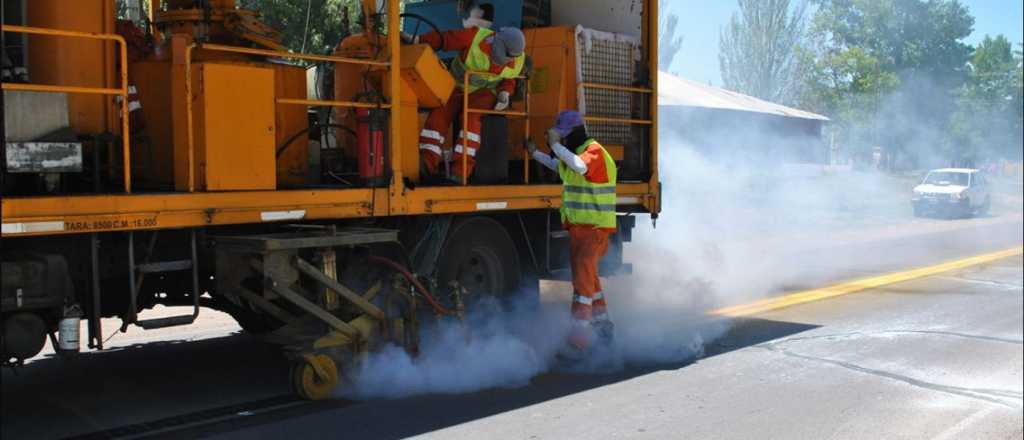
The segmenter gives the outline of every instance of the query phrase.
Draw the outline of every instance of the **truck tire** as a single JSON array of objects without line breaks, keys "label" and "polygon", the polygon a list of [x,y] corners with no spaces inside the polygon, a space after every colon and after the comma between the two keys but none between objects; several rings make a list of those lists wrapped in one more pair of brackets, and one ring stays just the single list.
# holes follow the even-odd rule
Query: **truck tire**
[{"label": "truck tire", "polygon": [[438,281],[443,290],[451,281],[456,281],[467,291],[466,306],[471,307],[473,303],[485,297],[496,297],[506,304],[513,303],[522,286],[522,274],[518,252],[507,230],[497,221],[487,217],[478,216],[458,220],[452,229],[439,256],[438,267]]}]

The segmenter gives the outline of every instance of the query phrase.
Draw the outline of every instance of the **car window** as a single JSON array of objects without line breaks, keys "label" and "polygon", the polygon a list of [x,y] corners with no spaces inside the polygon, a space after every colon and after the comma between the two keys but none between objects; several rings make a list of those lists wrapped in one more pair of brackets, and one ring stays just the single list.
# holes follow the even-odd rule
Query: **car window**
[{"label": "car window", "polygon": [[969,174],[961,172],[934,171],[929,173],[925,179],[924,183],[942,186],[949,185],[967,186],[969,182]]}]

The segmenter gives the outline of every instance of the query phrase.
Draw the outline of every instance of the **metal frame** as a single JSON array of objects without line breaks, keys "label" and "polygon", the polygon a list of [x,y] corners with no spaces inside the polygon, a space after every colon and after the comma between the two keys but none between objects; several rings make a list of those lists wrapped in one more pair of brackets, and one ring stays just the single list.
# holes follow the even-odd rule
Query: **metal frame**
[{"label": "metal frame", "polygon": [[[491,209],[515,210],[530,209],[552,209],[560,206],[561,184],[439,187],[406,187],[401,164],[403,148],[392,147],[390,163],[393,178],[387,188],[316,189],[260,191],[169,193],[134,195],[101,195],[21,197],[1,198],[4,238],[81,233],[197,227],[216,225],[255,224],[266,222],[262,215],[270,212],[295,212],[299,216],[290,220],[332,220],[363,217],[476,212]],[[619,205],[640,206],[654,215],[660,211],[660,186],[658,182],[657,118],[657,75],[650,75],[650,88],[583,84],[588,87],[603,88],[611,87],[637,93],[650,93],[650,120],[625,120],[617,122],[649,125],[652,133],[649,140],[651,176],[647,182],[619,183],[617,190]],[[649,72],[657,72],[657,41],[656,34],[657,0],[645,0],[643,37]],[[400,96],[401,83],[400,70],[400,50],[397,31],[388,36],[390,58],[386,61],[362,61],[387,64],[388,92],[392,97]],[[392,143],[401,138],[402,112],[391,111],[389,133]],[[303,100],[280,98],[278,105],[340,105],[345,102]],[[398,0],[388,0],[388,27],[398,29]],[[298,58],[306,55],[251,49],[255,53],[272,53],[276,56]],[[324,59],[318,55],[309,55],[310,59]],[[199,46],[208,49],[211,45]]]},{"label": "metal frame", "polygon": [[[331,313],[329,304],[320,305],[309,299],[317,297],[297,287],[289,287],[273,278],[256,259],[249,259],[249,265],[255,271],[265,277],[264,287],[323,322],[344,337],[335,339],[338,345],[358,341],[368,336],[360,323],[366,317],[382,322],[387,319],[385,312],[371,301],[380,291],[381,287],[378,283],[361,295],[342,285],[331,273],[296,255],[290,258],[289,262],[300,273],[305,275],[327,290],[325,298],[333,293],[364,313],[347,323]],[[337,247],[354,246],[376,243],[398,243],[398,231],[378,228],[348,228],[342,229],[327,228],[316,231],[303,231],[240,236],[214,236],[220,250],[247,255],[266,255],[282,252],[287,253],[302,249],[332,249]],[[254,302],[255,306],[267,311],[287,323],[291,320],[286,312],[256,293],[243,291],[241,295]]]},{"label": "metal frame", "polygon": [[[469,130],[468,125],[469,115],[472,113],[494,115],[503,115],[509,117],[524,118],[525,134],[524,139],[528,139],[530,132],[529,110],[530,94],[527,86],[524,95],[524,111],[516,111],[510,110],[500,111],[488,109],[475,109],[469,107],[469,80],[472,75],[484,75],[490,73],[482,72],[477,72],[466,70],[464,74],[462,88],[463,107],[462,112],[462,129],[465,134],[464,141],[461,167],[462,171],[462,186],[468,185],[468,158],[469,154],[468,139]],[[524,149],[524,184],[529,184],[529,165],[531,160],[528,150]],[[528,76],[517,76],[510,79],[517,79],[528,80]]]},{"label": "metal frame", "polygon": [[[331,62],[371,66],[390,68],[392,63],[384,61],[369,60],[332,56],[304,54],[272,50],[203,43],[192,43],[185,47],[184,57],[187,131],[188,159],[188,193],[195,192],[195,179],[194,172],[195,164],[194,125],[192,97],[192,54],[195,49],[223,52],[317,61],[327,61]],[[371,104],[347,101],[317,100],[290,98],[278,98],[275,102],[280,105],[332,106],[337,107],[390,109],[391,104]]]},{"label": "metal frame", "polygon": [[123,165],[124,169],[123,176],[126,193],[131,193],[130,140],[128,97],[129,92],[127,47],[126,42],[121,36],[114,34],[88,33],[45,28],[9,25],[3,24],[0,28],[3,32],[8,32],[59,37],[67,37],[113,41],[118,43],[120,55],[119,63],[120,67],[121,88],[115,88],[71,86],[11,83],[6,82],[2,83],[2,90],[41,92],[52,93],[66,93],[112,95],[121,97],[120,109]]}]

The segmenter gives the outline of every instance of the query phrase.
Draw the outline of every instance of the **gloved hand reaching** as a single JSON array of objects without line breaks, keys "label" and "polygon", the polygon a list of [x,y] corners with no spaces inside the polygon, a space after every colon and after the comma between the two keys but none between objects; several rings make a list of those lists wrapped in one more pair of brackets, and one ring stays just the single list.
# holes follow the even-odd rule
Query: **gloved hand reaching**
[{"label": "gloved hand reaching", "polygon": [[532,157],[534,153],[538,151],[537,147],[533,140],[529,138],[526,141],[526,146],[527,150],[531,157]]},{"label": "gloved hand reaching", "polygon": [[509,106],[510,100],[510,93],[506,91],[502,91],[497,94],[497,102],[495,106],[494,105],[494,110],[498,111],[502,111],[506,110]]}]

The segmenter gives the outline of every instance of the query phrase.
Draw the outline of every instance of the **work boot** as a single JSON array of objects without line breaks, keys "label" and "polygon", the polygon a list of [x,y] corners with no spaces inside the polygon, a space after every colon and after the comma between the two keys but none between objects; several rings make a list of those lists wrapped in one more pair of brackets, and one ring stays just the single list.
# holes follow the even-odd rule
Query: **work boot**
[{"label": "work boot", "polygon": [[610,320],[594,321],[592,324],[597,344],[607,347],[614,345],[614,325]]},{"label": "work boot", "polygon": [[556,354],[556,359],[561,363],[567,366],[578,364],[587,358],[589,353],[588,349],[569,342],[568,342],[560,348]]}]

